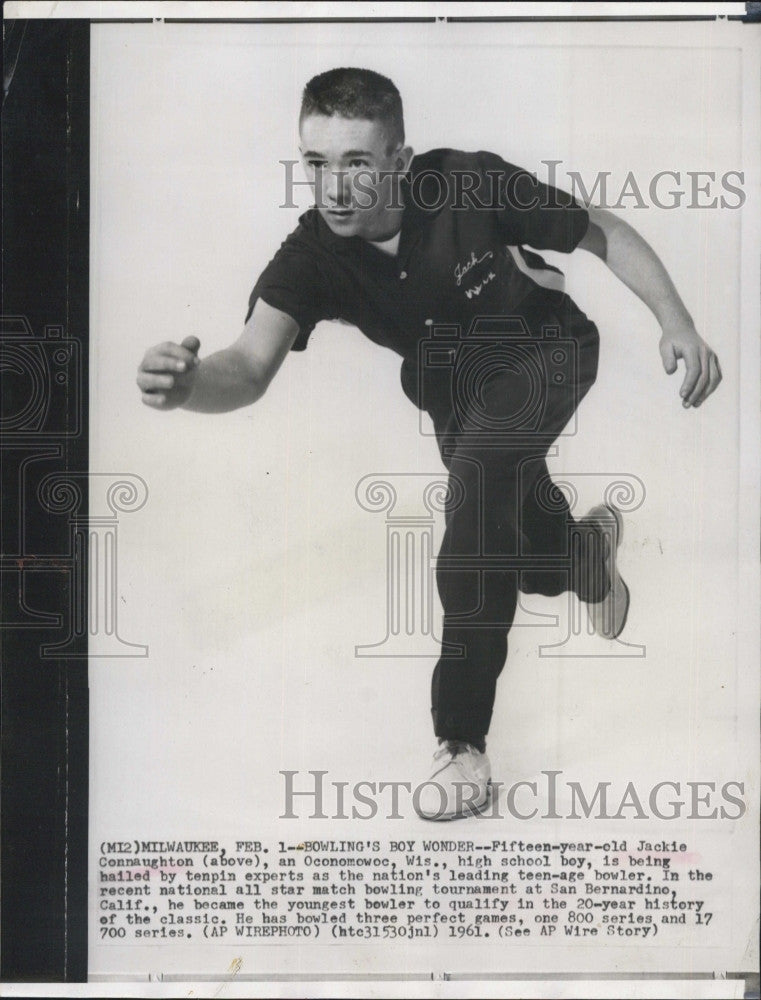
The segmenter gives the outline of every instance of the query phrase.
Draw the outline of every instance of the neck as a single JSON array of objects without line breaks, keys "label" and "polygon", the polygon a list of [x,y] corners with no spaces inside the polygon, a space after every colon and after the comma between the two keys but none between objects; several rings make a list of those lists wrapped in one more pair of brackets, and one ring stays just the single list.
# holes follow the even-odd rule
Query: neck
[{"label": "neck", "polygon": [[402,226],[403,212],[404,208],[390,209],[386,214],[383,220],[383,225],[379,227],[379,231],[371,237],[366,238],[371,242],[384,242],[393,238],[400,232]]}]

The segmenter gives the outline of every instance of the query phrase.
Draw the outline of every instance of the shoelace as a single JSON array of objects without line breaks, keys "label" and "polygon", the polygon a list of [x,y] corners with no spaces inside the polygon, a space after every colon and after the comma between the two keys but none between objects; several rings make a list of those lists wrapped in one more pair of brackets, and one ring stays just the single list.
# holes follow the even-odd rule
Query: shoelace
[{"label": "shoelace", "polygon": [[448,755],[453,758],[461,754],[466,753],[474,749],[471,744],[461,740],[446,740],[441,746],[439,750],[434,753],[434,759],[439,760]]}]

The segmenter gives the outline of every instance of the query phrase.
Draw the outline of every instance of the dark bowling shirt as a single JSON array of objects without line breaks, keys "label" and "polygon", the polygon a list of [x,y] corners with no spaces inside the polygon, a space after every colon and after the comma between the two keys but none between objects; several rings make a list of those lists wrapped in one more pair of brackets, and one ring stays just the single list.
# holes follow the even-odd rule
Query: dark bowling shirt
[{"label": "dark bowling shirt", "polygon": [[418,405],[422,405],[416,387],[420,344],[441,324],[453,325],[466,337],[475,319],[485,316],[548,316],[565,327],[573,323],[592,364],[596,367],[596,329],[559,289],[563,274],[523,246],[571,253],[589,228],[588,212],[567,194],[537,181],[533,176],[489,152],[470,153],[441,148],[414,157],[401,187],[404,208],[398,253],[392,257],[362,238],[334,235],[315,208],[307,211],[262,273],[250,296],[248,317],[259,298],[291,316],[300,326],[292,350],[304,350],[315,325],[322,319],[339,319],[354,325],[371,340],[398,353],[404,359],[402,381],[406,394]]}]

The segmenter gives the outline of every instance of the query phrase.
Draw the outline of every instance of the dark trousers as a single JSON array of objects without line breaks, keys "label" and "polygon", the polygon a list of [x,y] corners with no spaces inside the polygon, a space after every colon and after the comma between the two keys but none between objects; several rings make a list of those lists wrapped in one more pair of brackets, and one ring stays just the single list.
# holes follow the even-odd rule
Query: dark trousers
[{"label": "dark trousers", "polygon": [[[436,736],[482,745],[489,728],[497,682],[507,657],[508,635],[515,614],[519,590],[553,596],[571,589],[583,600],[602,601],[610,585],[604,566],[603,537],[595,527],[574,519],[562,491],[552,483],[545,460],[550,447],[572,418],[578,405],[595,380],[599,342],[595,326],[564,295],[553,315],[527,316],[537,347],[501,345],[495,352],[484,346],[483,378],[472,376],[475,355],[462,352],[450,371],[449,394],[441,393],[431,410],[440,453],[450,475],[445,532],[437,563],[437,584],[444,612],[441,654],[432,679],[432,712]],[[561,325],[561,344],[541,340],[545,324]],[[574,356],[566,370],[559,349]]]}]

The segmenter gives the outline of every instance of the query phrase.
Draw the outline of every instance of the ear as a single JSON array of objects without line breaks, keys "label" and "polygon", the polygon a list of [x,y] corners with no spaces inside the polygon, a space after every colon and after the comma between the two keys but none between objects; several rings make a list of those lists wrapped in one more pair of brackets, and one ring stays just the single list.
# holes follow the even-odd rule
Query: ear
[{"label": "ear", "polygon": [[414,154],[412,147],[408,146],[403,146],[398,149],[395,155],[397,168],[401,172],[407,172]]}]

